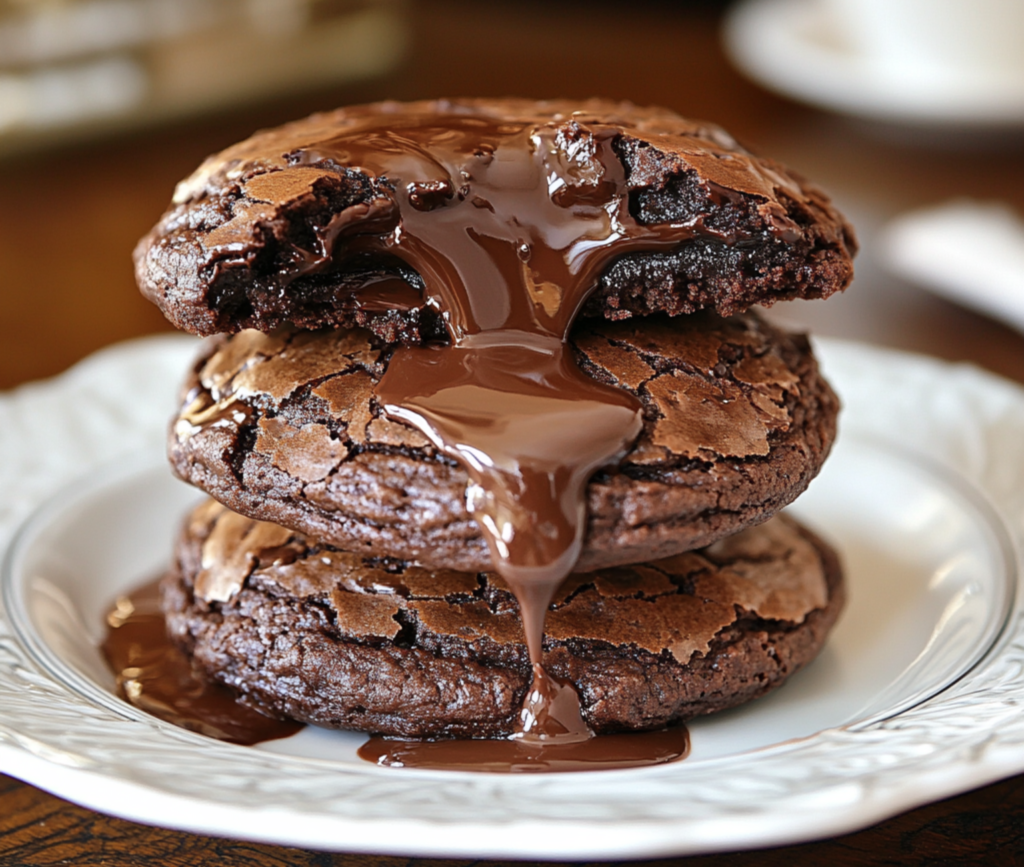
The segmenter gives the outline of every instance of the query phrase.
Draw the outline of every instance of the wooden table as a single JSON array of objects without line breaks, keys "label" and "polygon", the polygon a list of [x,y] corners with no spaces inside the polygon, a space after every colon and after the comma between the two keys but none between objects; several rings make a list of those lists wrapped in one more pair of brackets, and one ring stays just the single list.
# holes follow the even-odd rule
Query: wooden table
[{"label": "wooden table", "polygon": [[[109,342],[167,329],[165,321],[135,291],[130,262],[131,247],[165,207],[174,184],[207,154],[253,131],[319,108],[386,97],[411,98],[439,95],[607,96],[670,106],[686,114],[716,120],[743,140],[808,174],[830,191],[860,226],[865,244],[858,280],[843,298],[775,309],[787,321],[811,325],[817,333],[840,335],[972,362],[1024,383],[1024,337],[997,322],[972,314],[883,275],[872,262],[873,235],[888,215],[955,196],[1004,199],[1024,213],[1024,145],[972,153],[911,144],[768,95],[732,71],[719,48],[715,7],[633,1],[624,15],[619,4],[584,2],[421,2],[412,9],[412,43],[406,64],[384,80],[298,97],[106,140],[25,154],[0,162],[0,388],[53,374]],[[195,865],[393,865],[407,859],[336,855],[219,840],[135,825],[78,808],[13,779],[0,777],[0,865]],[[832,840],[764,852],[687,859],[691,865],[857,864],[1013,863],[1024,854],[1024,777],[1017,777],[889,820],[874,828]]]}]

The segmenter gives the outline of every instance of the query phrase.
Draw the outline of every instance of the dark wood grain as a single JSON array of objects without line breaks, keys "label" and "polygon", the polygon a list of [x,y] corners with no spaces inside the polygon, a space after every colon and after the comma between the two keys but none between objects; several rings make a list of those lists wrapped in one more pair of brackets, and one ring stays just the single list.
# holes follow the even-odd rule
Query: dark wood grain
[{"label": "dark wood grain", "polygon": [[[77,867],[136,867],[140,865],[187,867],[210,864],[219,867],[320,867],[467,867],[471,865],[515,865],[523,862],[414,859],[368,855],[327,853],[186,834],[109,818],[73,805],[7,777],[0,777],[0,866],[9,867],[55,867],[68,864]],[[786,867],[790,865],[827,865],[831,867],[856,867],[860,865],[936,865],[983,864],[1004,867],[1024,863],[1024,778],[1018,777],[922,808],[872,828],[826,841],[774,849],[630,863],[661,867],[684,862],[689,867]],[[608,867],[617,862],[587,861],[587,867]]]},{"label": "dark wood grain", "polygon": [[[857,220],[866,244],[855,283],[843,299],[777,308],[774,315],[820,333],[849,337],[974,363],[1024,383],[1024,337],[997,322],[975,315],[889,277],[873,263],[873,240],[887,218],[905,209],[960,196],[1004,199],[1024,212],[1024,140],[1008,147],[972,152],[895,141],[867,128],[765,94],[731,70],[718,44],[718,7],[672,3],[488,2],[434,0],[413,6],[413,45],[402,69],[371,83],[294,97],[163,128],[16,156],[0,163],[0,388],[56,373],[88,353],[114,341],[168,329],[165,321],[135,291],[130,262],[131,247],[165,207],[174,184],[205,156],[258,128],[334,105],[387,97],[403,99],[443,95],[605,96],[667,105],[690,115],[716,120],[742,138],[821,182]],[[0,865],[107,865],[220,865],[368,865],[460,865],[469,863],[321,853],[210,838],[132,824],[83,809],[0,775]],[[900,815],[870,829],[831,840],[766,851],[685,859],[688,865],[928,865],[1024,863],[1024,776]]]}]

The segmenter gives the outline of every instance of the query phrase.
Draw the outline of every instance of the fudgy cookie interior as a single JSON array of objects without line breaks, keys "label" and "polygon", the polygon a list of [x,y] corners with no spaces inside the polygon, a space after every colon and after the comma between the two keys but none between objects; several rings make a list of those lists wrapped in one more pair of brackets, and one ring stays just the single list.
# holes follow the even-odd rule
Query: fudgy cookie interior
[{"label": "fudgy cookie interior", "polygon": [[[420,178],[371,173],[346,152],[345,135],[380,136],[389,126],[436,125],[447,118],[501,123],[502,135],[513,136],[525,129],[554,129],[563,162],[590,173],[587,136],[611,134],[632,216],[640,225],[688,225],[699,235],[670,249],[641,250],[618,257],[602,274],[583,314],[616,319],[659,312],[678,315],[709,307],[725,315],[792,297],[826,297],[849,284],[856,243],[851,229],[821,190],[774,162],[751,154],[715,125],[683,119],[668,110],[593,100],[581,103],[510,100],[451,100],[405,104],[384,103],[321,114],[258,134],[208,159],[177,191],[172,206],[135,250],[139,288],[180,328],[202,335],[253,328],[270,332],[286,322],[305,328],[366,326],[387,342],[417,343],[444,333],[435,309],[425,303],[423,277],[386,246],[365,250],[370,234],[385,235],[403,220],[395,189]],[[453,167],[448,183],[458,196],[472,201],[472,171],[467,162],[462,173]],[[416,207],[433,208],[444,204],[431,198]]]}]

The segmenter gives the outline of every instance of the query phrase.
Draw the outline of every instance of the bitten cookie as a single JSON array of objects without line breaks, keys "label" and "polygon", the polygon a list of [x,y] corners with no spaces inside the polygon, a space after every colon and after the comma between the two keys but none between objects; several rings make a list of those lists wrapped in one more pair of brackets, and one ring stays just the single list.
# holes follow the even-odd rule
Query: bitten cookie
[{"label": "bitten cookie", "polygon": [[[366,559],[325,546],[276,525],[252,521],[208,500],[191,514],[178,541],[176,566],[162,583],[163,603],[170,634],[204,675],[232,687],[266,712],[320,725],[410,737],[497,737],[509,734],[530,681],[530,665],[515,599],[496,575],[429,570],[395,561]],[[833,550],[790,518],[780,516],[701,550],[635,566],[569,576],[548,610],[543,662],[551,675],[576,685],[586,722],[598,733],[650,729],[741,704],[774,688],[816,656],[845,599],[841,571]]]},{"label": "bitten cookie", "polygon": [[[444,332],[436,310],[422,300],[423,281],[389,240],[369,245],[367,239],[393,237],[403,218],[395,188],[419,180],[414,167],[408,177],[380,176],[353,162],[345,148],[344,135],[378,136],[393,122],[399,132],[406,123],[436,124],[446,116],[499,124],[497,136],[520,137],[524,129],[554,131],[558,160],[585,174],[604,171],[588,151],[595,135],[610,135],[631,217],[645,227],[671,223],[693,227],[694,236],[671,248],[640,250],[617,257],[601,274],[582,315],[619,319],[659,312],[678,315],[709,307],[724,315],[784,299],[826,297],[849,284],[856,243],[851,228],[819,189],[773,161],[751,154],[715,125],[686,120],[667,110],[601,101],[576,103],[517,100],[462,100],[412,103],[387,103],[340,109],[260,133],[213,156],[177,188],[171,208],[136,248],[136,272],[140,288],[177,327],[203,335],[254,328],[268,332],[287,322],[305,328],[364,326],[388,342],[415,343]],[[466,208],[474,206],[472,159],[483,155],[467,153],[465,167],[449,167],[444,196]],[[413,206],[431,210],[441,201],[429,200]],[[440,196],[435,179],[426,185]]]},{"label": "bitten cookie", "polygon": [[[169,454],[177,474],[243,515],[284,525],[339,548],[370,557],[392,557],[441,568],[483,572],[492,568],[489,550],[465,504],[467,477],[462,466],[438,453],[418,431],[383,417],[372,390],[387,365],[390,351],[365,330],[242,334],[208,343],[183,389],[182,408],[170,431]],[[571,340],[583,371],[637,395],[643,406],[645,429],[620,465],[595,474],[587,489],[588,526],[578,571],[663,557],[705,545],[769,517],[798,496],[820,469],[835,437],[838,400],[821,376],[806,339],[778,331],[751,312],[727,320],[705,312],[677,319],[650,318],[617,324],[592,320],[576,328]]]}]

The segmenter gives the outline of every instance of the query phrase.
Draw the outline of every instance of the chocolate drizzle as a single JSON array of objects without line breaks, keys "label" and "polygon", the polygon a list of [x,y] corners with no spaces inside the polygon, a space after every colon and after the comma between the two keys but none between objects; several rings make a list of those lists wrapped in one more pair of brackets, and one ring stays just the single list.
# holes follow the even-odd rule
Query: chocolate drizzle
[{"label": "chocolate drizzle", "polygon": [[515,731],[511,739],[525,746],[568,746],[592,739],[594,735],[582,715],[578,693],[571,683],[559,681],[547,672],[539,662],[532,662],[532,682],[520,712]]},{"label": "chocolate drizzle", "polygon": [[[379,197],[337,213],[322,233],[321,250],[331,249],[347,232],[346,254],[385,253],[403,260],[423,278],[426,302],[438,312],[448,331],[449,344],[399,348],[375,392],[387,415],[418,428],[437,448],[460,461],[468,470],[467,506],[485,534],[495,567],[519,599],[535,680],[531,694],[542,700],[519,733],[525,738],[584,736],[570,711],[546,700],[564,691],[547,681],[541,666],[544,614],[559,584],[572,570],[580,554],[586,519],[583,490],[594,470],[617,462],[642,430],[641,406],[633,395],[594,381],[577,368],[566,342],[570,327],[601,272],[620,254],[674,247],[700,234],[736,242],[705,226],[701,217],[686,222],[644,226],[631,217],[625,171],[613,148],[620,129],[598,123],[502,121],[473,114],[439,115],[395,112],[366,118],[333,137],[292,155],[298,167],[344,164],[381,181]],[[323,256],[298,265],[296,275],[324,266]]]},{"label": "chocolate drizzle", "polygon": [[[579,560],[586,521],[584,489],[595,470],[618,463],[643,429],[642,406],[635,396],[583,374],[567,342],[568,331],[601,277],[627,254],[691,251],[705,245],[720,249],[808,247],[803,231],[783,204],[803,197],[802,186],[741,151],[719,131],[629,107],[571,112],[552,105],[521,112],[498,111],[472,102],[368,106],[266,132],[213,158],[177,190],[176,201],[223,197],[201,228],[197,262],[216,302],[245,286],[238,321],[268,330],[281,321],[277,302],[293,294],[312,308],[343,302],[387,338],[402,336],[373,392],[380,411],[404,423],[467,470],[466,507],[481,528],[495,568],[518,598],[534,678],[512,739],[494,748],[511,771],[525,754],[536,769],[608,760],[608,749],[595,746],[573,685],[554,679],[543,667],[544,616],[558,588]],[[304,483],[317,484],[349,453],[328,426],[263,417],[255,423],[255,447]],[[752,272],[783,274],[743,259],[723,283],[736,298],[683,300],[663,308],[679,314],[713,302],[728,312],[754,301],[738,291]],[[211,392],[212,406],[200,395],[174,430],[180,442],[203,428],[253,419],[224,416],[220,396]],[[250,556],[232,561],[222,580],[201,574],[196,592],[210,602],[228,602],[256,563]],[[656,431],[664,439],[693,439],[697,452],[728,427],[724,410],[707,425]],[[665,213],[649,194],[685,177],[702,199]],[[663,382],[652,398],[674,403],[697,387],[683,379]],[[347,324],[346,317],[306,312],[291,320],[304,327]],[[420,744],[414,764],[430,766],[426,754],[445,753],[444,767],[460,765],[447,746]],[[416,312],[418,326],[403,330],[398,311]],[[376,755],[385,764],[409,764],[393,750]],[[700,393],[698,402],[731,403],[729,395]],[[673,731],[666,755],[681,756],[679,733]],[[286,531],[266,530],[278,548]],[[730,455],[750,445],[733,437]],[[767,454],[768,443],[757,440],[753,453]],[[619,319],[618,297],[605,315]],[[434,344],[411,345],[414,332]],[[688,299],[697,289],[682,277]],[[228,521],[225,539],[240,529]],[[377,275],[360,283],[357,273]]]}]

